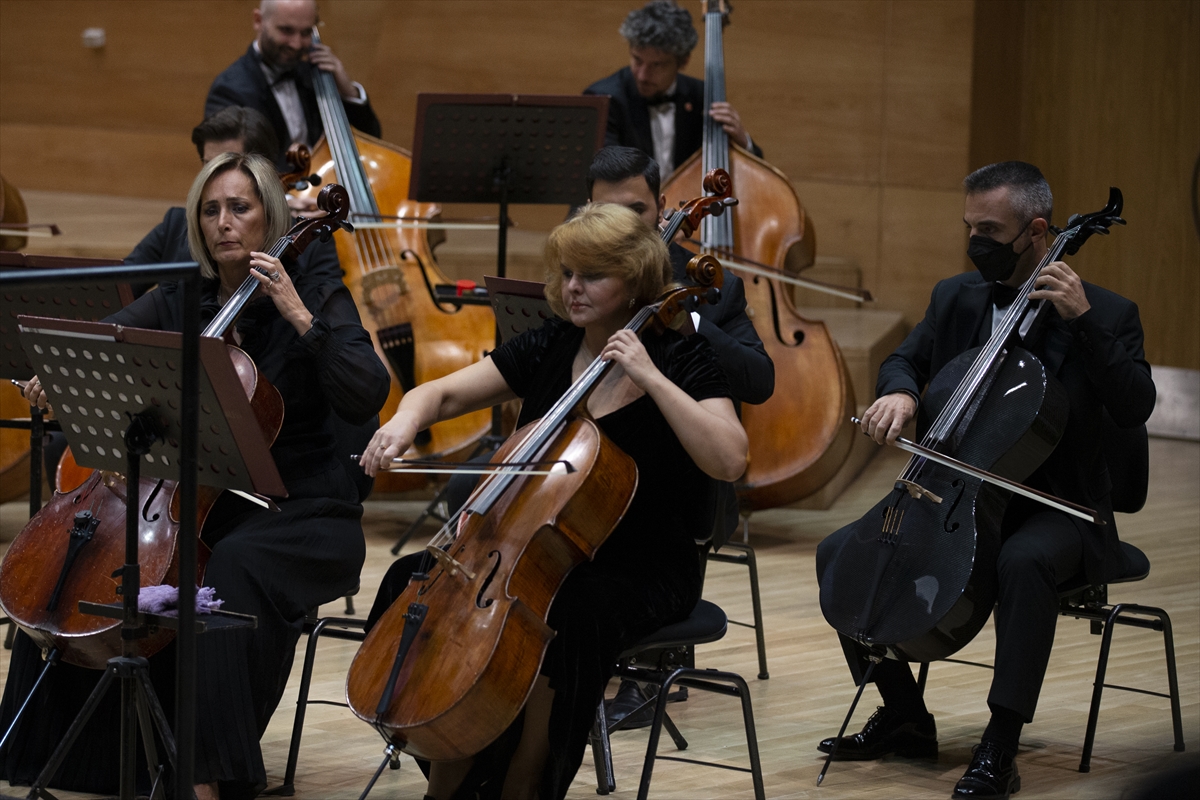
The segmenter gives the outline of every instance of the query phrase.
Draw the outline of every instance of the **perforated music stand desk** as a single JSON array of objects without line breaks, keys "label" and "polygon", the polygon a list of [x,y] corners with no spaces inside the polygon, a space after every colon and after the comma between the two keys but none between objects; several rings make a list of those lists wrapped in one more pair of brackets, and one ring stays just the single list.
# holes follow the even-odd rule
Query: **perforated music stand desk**
[{"label": "perforated music stand desk", "polygon": [[510,203],[579,205],[586,201],[586,176],[593,154],[603,146],[609,99],[605,96],[418,93],[409,198],[421,202],[498,204],[500,208],[497,275],[506,277],[507,207]]},{"label": "perforated music stand desk", "polygon": [[498,330],[501,340],[505,342],[526,330],[538,328],[547,320],[555,316],[544,296],[544,283],[503,278],[492,276],[485,276],[485,281],[497,323]]},{"label": "perforated music stand desk", "polygon": [[[19,344],[17,316],[27,314],[94,321],[109,315],[133,301],[130,284],[107,281],[73,284],[54,284],[9,286],[0,291],[0,379],[28,380],[35,373]],[[31,518],[41,507],[43,474],[42,461],[42,440],[45,432],[59,430],[56,420],[44,420],[45,411],[31,408],[29,420],[0,419],[0,427],[30,430],[30,486],[29,505]],[[58,269],[66,267],[107,266],[122,265],[120,260],[32,255],[0,251],[0,270],[27,269]]]}]

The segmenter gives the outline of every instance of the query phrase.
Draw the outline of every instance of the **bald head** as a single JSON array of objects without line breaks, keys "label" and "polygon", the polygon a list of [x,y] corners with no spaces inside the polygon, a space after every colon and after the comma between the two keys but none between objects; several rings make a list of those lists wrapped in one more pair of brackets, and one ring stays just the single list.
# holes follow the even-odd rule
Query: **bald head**
[{"label": "bald head", "polygon": [[312,44],[312,29],[318,20],[316,3],[312,0],[262,0],[261,4],[253,13],[253,21],[259,48],[265,62],[278,68],[289,69],[301,60]]}]

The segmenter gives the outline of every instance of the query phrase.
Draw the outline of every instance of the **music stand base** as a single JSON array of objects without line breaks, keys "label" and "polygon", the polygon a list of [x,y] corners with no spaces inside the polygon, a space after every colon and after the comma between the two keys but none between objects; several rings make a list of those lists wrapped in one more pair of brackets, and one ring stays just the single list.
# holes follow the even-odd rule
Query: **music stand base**
[{"label": "music stand base", "polygon": [[[46,789],[111,685],[115,681],[121,681],[123,700],[131,696],[135,699],[136,720],[135,728],[139,729],[151,776],[151,798],[163,797],[163,787],[160,781],[165,767],[159,762],[154,737],[155,732],[161,738],[170,766],[174,768],[176,757],[174,738],[169,724],[149,678],[148,663],[145,658],[120,656],[110,659],[99,681],[48,762],[31,787],[27,800],[56,800]],[[121,800],[134,800],[136,792],[133,771],[136,761],[135,754],[129,747],[131,737],[135,747],[137,730],[128,732],[123,718],[121,750]]]}]

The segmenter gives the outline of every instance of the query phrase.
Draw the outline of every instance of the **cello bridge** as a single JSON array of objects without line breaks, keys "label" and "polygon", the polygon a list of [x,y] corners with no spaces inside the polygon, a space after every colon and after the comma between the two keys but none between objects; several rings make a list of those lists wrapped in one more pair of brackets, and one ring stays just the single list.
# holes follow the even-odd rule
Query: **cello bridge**
[{"label": "cello bridge", "polygon": [[370,270],[363,275],[361,284],[364,303],[370,306],[376,306],[387,307],[404,295],[408,294],[409,288],[402,270],[396,265],[390,264]]},{"label": "cello bridge", "polygon": [[431,545],[427,545],[425,549],[428,553],[432,555],[439,564],[453,577],[461,573],[467,581],[474,581],[476,578],[476,574],[468,569],[454,558],[447,552],[438,547]]},{"label": "cello bridge", "polygon": [[897,480],[898,487],[906,490],[913,499],[920,499],[923,497],[931,501],[936,504],[942,504],[942,498],[926,489],[915,482],[904,479]]}]

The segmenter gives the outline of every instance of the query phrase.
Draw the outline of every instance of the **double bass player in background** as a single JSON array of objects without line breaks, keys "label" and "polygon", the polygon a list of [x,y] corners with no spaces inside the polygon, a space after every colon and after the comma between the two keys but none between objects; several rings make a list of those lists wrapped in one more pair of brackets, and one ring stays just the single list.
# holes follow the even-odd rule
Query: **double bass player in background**
[{"label": "double bass player in background", "polygon": [[698,39],[690,12],[670,0],[654,0],[629,13],[620,28],[620,34],[628,41],[630,65],[588,87],[583,94],[610,96],[605,144],[636,147],[655,159],[663,176],[668,176],[702,145],[705,112],[721,124],[733,141],[761,157],[763,152],[752,140],[735,108],[727,102],[714,102],[711,109],[704,109],[704,81],[680,73],[687,64]]},{"label": "double bass player in background", "polygon": [[[996,646],[993,677],[988,700],[991,716],[969,766],[954,788],[954,798],[1006,798],[1021,787],[1015,762],[1022,725],[1032,721],[1053,642],[1059,606],[1057,587],[1080,573],[1095,584],[1119,575],[1127,561],[1119,545],[1110,496],[1112,485],[1100,435],[1105,411],[1119,428],[1133,428],[1147,421],[1157,397],[1143,350],[1143,332],[1136,304],[1112,292],[1085,282],[1063,261],[1045,266],[1030,299],[1051,303],[1045,322],[1029,329],[1038,312],[1032,307],[1021,325],[1022,347],[1036,355],[1066,388],[1070,405],[1066,429],[1054,452],[1025,482],[1028,486],[1098,510],[1108,523],[1100,527],[1018,496],[1009,501],[1001,528],[1002,542],[996,567],[999,589],[994,615]],[[970,232],[968,255],[978,270],[942,280],[935,287],[924,318],[880,368],[875,401],[863,414],[862,429],[879,443],[893,442],[915,414],[928,381],[952,358],[987,340],[1017,292],[1046,254],[1053,202],[1050,187],[1037,166],[1012,160],[983,167],[965,178],[965,222]],[[935,758],[938,748],[935,724],[907,664],[886,658],[875,668],[874,681],[884,702],[860,732],[838,741],[836,760],[867,760],[889,755]],[[819,582],[838,559],[847,528],[825,539],[817,549],[816,563]],[[856,681],[866,668],[866,649],[843,636],[842,644]],[[818,747],[828,754],[835,741],[827,738]]]},{"label": "double bass player in background", "polygon": [[313,44],[312,31],[319,18],[315,0],[263,0],[253,12],[253,24],[256,37],[245,53],[213,80],[205,102],[204,117],[208,117],[226,106],[235,105],[253,108],[264,114],[274,127],[282,144],[300,143],[313,147],[324,131],[313,84],[313,71],[319,69],[333,74],[350,123],[359,130],[374,137],[381,136],[381,126],[361,84],[351,80],[344,66],[327,46]]}]

